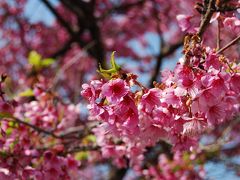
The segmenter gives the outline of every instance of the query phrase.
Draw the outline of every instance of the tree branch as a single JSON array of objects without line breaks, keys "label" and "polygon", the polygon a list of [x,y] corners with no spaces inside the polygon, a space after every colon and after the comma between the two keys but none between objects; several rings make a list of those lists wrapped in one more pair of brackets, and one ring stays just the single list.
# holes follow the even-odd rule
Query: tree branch
[{"label": "tree branch", "polygon": [[216,54],[220,54],[221,53],[236,43],[240,40],[240,35],[234,39],[225,46],[219,50],[218,50]]},{"label": "tree branch", "polygon": [[63,55],[70,49],[72,44],[74,41],[74,39],[72,38],[66,42],[61,48],[51,55],[49,57],[56,59],[58,57]]},{"label": "tree branch", "polygon": [[65,152],[64,151],[65,156],[67,154],[76,153],[82,151],[93,151],[98,150],[101,148],[98,146],[93,146],[87,145],[89,146],[79,146],[75,147],[72,149]]},{"label": "tree branch", "polygon": [[215,0],[209,0],[209,1],[208,5],[207,10],[200,24],[200,27],[197,33],[198,36],[201,37],[202,37],[202,36],[206,29],[209,24],[209,23],[214,12],[214,10],[212,9],[215,3]]},{"label": "tree branch", "polygon": [[78,28],[75,30],[68,24],[49,2],[48,0],[41,0],[49,9],[55,16],[59,22],[60,22],[70,35],[73,40],[78,43],[79,46],[82,47],[86,46],[89,42],[86,42],[81,39],[80,38],[80,34],[86,30],[89,30],[91,35],[91,40],[89,41],[95,41],[95,43],[93,47],[87,50],[88,53],[100,63],[104,67],[106,67],[105,60],[105,56],[103,44],[101,39],[101,35],[100,30],[97,24],[96,18],[94,16],[94,4],[92,3],[83,3],[84,5],[79,6],[79,2],[70,1],[62,0],[61,1],[66,8],[67,8],[78,18],[79,22]]},{"label": "tree branch", "polygon": [[220,12],[233,11],[238,10],[240,7],[240,6],[235,6],[237,7],[227,7],[219,8],[215,11]]},{"label": "tree branch", "polygon": [[[32,124],[14,117],[10,119],[14,120],[17,123],[21,124],[30,128],[36,131],[37,132],[42,133],[46,135],[51,136],[58,139],[69,139],[76,138],[80,139],[89,132],[89,129],[85,127],[86,128],[82,127],[80,128],[79,126],[74,128],[72,128],[67,131],[60,134],[56,134],[52,131],[49,131]],[[74,134],[75,133],[79,134],[77,135],[79,136],[70,136]],[[79,133],[80,132],[82,133]]]},{"label": "tree branch", "polygon": [[163,48],[163,49],[159,55],[158,55],[157,59],[157,63],[155,67],[154,73],[151,79],[150,84],[151,82],[150,86],[153,87],[153,82],[156,81],[159,73],[162,61],[164,58],[172,54],[176,50],[183,45],[183,40],[181,39],[180,41],[175,44],[172,45],[168,47]]},{"label": "tree branch", "polygon": [[112,180],[122,180],[125,176],[127,172],[128,169],[127,168],[123,168],[119,169],[114,167],[113,166],[110,172],[109,178],[107,179]]},{"label": "tree branch", "polygon": [[228,123],[227,127],[223,130],[220,136],[221,137],[218,137],[215,143],[204,146],[201,146],[201,149],[207,152],[208,151],[216,151],[221,150],[219,149],[223,147],[222,146],[226,144],[229,140],[228,138],[227,138],[234,127],[235,126],[240,123],[240,117],[238,116],[236,117],[232,120],[230,121],[232,122]]},{"label": "tree branch", "polygon": [[60,23],[61,24],[62,24],[65,29],[69,32],[70,35],[74,37],[75,35],[75,33],[70,26],[62,17],[55,9],[48,0],[41,0],[45,5],[55,16]]},{"label": "tree branch", "polygon": [[[79,17],[82,18],[84,18],[84,15],[82,11],[85,7],[86,9],[86,3],[85,3],[82,1],[76,1],[73,6],[72,2],[69,0],[60,0],[62,4],[75,14]],[[77,4],[77,2],[81,2],[82,4],[80,6],[75,4]],[[83,8],[78,8],[81,7]]]},{"label": "tree branch", "polygon": [[38,127],[25,121],[21,120],[17,118],[13,118],[14,121],[18,123],[26,126],[31,128],[36,131],[40,133],[45,133],[43,134],[49,135],[55,138],[63,138],[59,136],[50,131],[48,131],[44,129]]},{"label": "tree branch", "polygon": [[217,24],[218,22],[217,27],[217,50],[221,49],[220,48],[221,40],[221,31],[220,22],[218,19]]},{"label": "tree branch", "polygon": [[130,9],[136,6],[143,5],[146,0],[138,0],[138,1],[130,3],[123,4],[119,6],[116,6],[108,10],[99,17],[98,20],[101,20],[105,18],[110,14],[115,12],[118,13],[124,13]]}]

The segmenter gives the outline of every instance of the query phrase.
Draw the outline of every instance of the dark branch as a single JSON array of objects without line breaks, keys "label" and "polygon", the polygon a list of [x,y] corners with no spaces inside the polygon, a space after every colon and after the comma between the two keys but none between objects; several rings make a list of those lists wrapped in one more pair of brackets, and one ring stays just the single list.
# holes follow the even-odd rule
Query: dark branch
[{"label": "dark branch", "polygon": [[112,166],[110,174],[108,179],[111,180],[122,180],[125,176],[127,172],[127,170],[129,169],[125,168],[118,169]]},{"label": "dark branch", "polygon": [[[89,41],[94,41],[95,43],[93,47],[88,49],[87,52],[100,63],[101,63],[104,68],[105,66],[104,60],[105,58],[104,47],[101,39],[101,35],[100,30],[97,24],[96,18],[94,16],[94,4],[92,3],[88,3],[76,1],[68,0],[69,1],[63,0],[61,0],[62,4],[72,12],[77,18],[79,22],[78,23],[78,27],[74,29],[72,28],[70,24],[65,21],[62,17],[49,2],[48,0],[41,0],[49,9],[55,16],[59,22],[67,31],[75,42],[77,42],[80,47],[84,47],[90,42],[87,42],[83,41],[80,37],[82,32],[89,30],[91,35],[91,40]],[[66,50],[68,49],[63,47],[63,51],[68,51]]]},{"label": "dark branch", "polygon": [[217,54],[220,54],[221,53],[236,43],[240,40],[240,35],[234,39],[225,46],[219,50],[218,49]]},{"label": "dark branch", "polygon": [[140,6],[143,5],[146,0],[138,0],[138,1],[130,3],[123,4],[119,6],[116,6],[106,11],[103,15],[98,18],[98,20],[101,20],[107,17],[109,14],[114,13],[125,13],[132,8],[136,6]]},{"label": "dark branch", "polygon": [[45,133],[43,134],[49,135],[55,138],[61,138],[61,137],[57,135],[50,131],[44,130],[46,129],[39,128],[39,127],[34,125],[22,120],[15,118],[13,120],[18,123],[26,126],[31,128],[36,131],[40,133]]},{"label": "dark branch", "polygon": [[206,29],[209,24],[209,23],[214,12],[213,7],[215,7],[215,0],[209,0],[209,1],[208,5],[207,10],[200,24],[200,27],[197,34],[199,37],[203,37],[202,36]]},{"label": "dark branch", "polygon": [[72,149],[65,152],[64,153],[64,154],[68,154],[75,153],[82,151],[93,151],[98,150],[101,148],[98,146],[88,145],[90,146],[81,146],[75,147]]},{"label": "dark branch", "polygon": [[57,134],[52,131],[49,131],[32,124],[25,121],[21,120],[17,118],[10,118],[16,122],[16,123],[21,124],[30,128],[36,131],[37,132],[42,133],[46,135],[51,136],[58,139],[71,139],[75,138],[80,139],[87,135],[88,134],[90,130],[89,129],[85,127],[86,128],[81,127],[77,127],[70,129],[67,131],[60,134]]},{"label": "dark branch", "polygon": [[75,35],[75,33],[70,26],[62,17],[55,9],[48,0],[41,0],[46,6],[55,16],[60,23],[61,25],[62,23],[63,27],[67,30],[70,35],[74,37]]},{"label": "dark branch", "polygon": [[221,49],[220,48],[221,40],[221,28],[220,23],[218,20],[217,33],[217,50]]},{"label": "dark branch", "polygon": [[64,55],[71,47],[71,46],[74,41],[75,40],[71,39],[69,40],[65,43],[63,47],[61,47],[61,48],[51,55],[50,56],[50,57],[55,59],[60,56]]},{"label": "dark branch", "polygon": [[175,44],[172,45],[168,47],[163,48],[163,49],[159,55],[158,55],[157,59],[157,63],[155,67],[154,73],[151,79],[150,84],[151,82],[150,86],[153,87],[153,82],[156,81],[159,73],[162,62],[164,58],[170,55],[176,51],[177,49],[183,45],[183,40],[181,39],[180,41]]},{"label": "dark branch", "polygon": [[234,11],[240,9],[240,6],[235,6],[237,7],[227,7],[219,8],[215,11],[220,12]]}]

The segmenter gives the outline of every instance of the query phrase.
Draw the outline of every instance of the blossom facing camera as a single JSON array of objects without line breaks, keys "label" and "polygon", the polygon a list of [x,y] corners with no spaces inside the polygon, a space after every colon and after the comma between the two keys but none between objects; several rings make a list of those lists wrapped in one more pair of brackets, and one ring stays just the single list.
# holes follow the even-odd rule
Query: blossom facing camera
[{"label": "blossom facing camera", "polygon": [[102,86],[102,96],[107,98],[106,99],[110,102],[113,103],[119,102],[129,91],[129,87],[126,84],[122,79],[114,79],[116,80],[111,80],[107,83]]}]

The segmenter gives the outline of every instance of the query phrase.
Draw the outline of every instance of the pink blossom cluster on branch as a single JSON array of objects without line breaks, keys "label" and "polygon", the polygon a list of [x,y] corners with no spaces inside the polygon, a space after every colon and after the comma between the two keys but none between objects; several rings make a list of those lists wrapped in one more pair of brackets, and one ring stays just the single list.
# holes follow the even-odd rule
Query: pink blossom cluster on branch
[{"label": "pink blossom cluster on branch", "polygon": [[70,127],[74,126],[76,121],[79,117],[79,113],[74,105],[66,105],[61,103],[57,103],[57,108],[53,103],[50,95],[36,87],[35,89],[36,101],[32,101],[29,103],[17,104],[14,102],[7,101],[3,99],[1,102],[0,111],[2,118],[1,117],[0,133],[1,131],[0,144],[1,149],[0,154],[1,158],[0,163],[0,179],[26,179],[30,178],[39,179],[75,179],[79,178],[79,162],[75,160],[73,156],[69,155],[65,157],[57,155],[64,152],[64,139],[54,134],[54,133],[63,131]]},{"label": "pink blossom cluster on branch", "polygon": [[[239,46],[232,46],[240,40],[239,0],[205,0],[201,1],[185,0],[161,0],[85,1],[63,0],[57,6],[52,6],[56,19],[52,25],[47,25],[41,22],[32,22],[23,14],[27,0],[17,0],[12,3],[0,1],[0,40],[0,71],[1,75],[0,86],[0,179],[78,179],[92,179],[86,173],[96,174],[100,164],[110,168],[104,177],[134,171],[135,176],[150,179],[201,179],[205,178],[204,163],[223,154],[230,157],[239,154],[239,133],[240,87]],[[174,54],[175,50],[183,45],[183,56],[173,71],[166,70],[162,72],[161,82],[152,82],[153,88],[146,87],[140,83],[133,69],[128,72],[116,64],[113,55],[111,61],[112,69],[105,69],[104,58],[115,49],[121,57],[134,59],[138,65],[137,70],[155,74],[157,79],[162,60]],[[160,38],[159,54],[141,54],[129,45],[133,41],[137,41],[143,49],[150,49],[151,43],[143,36],[152,32]],[[203,135],[212,138],[214,143],[202,143]],[[98,63],[102,63],[97,76],[94,68]],[[85,111],[82,105],[87,105],[90,114],[84,116]],[[103,75],[106,79],[95,80],[99,74]],[[156,68],[151,69],[146,66],[156,63]],[[225,147],[229,142],[235,144],[230,147]],[[41,0],[48,7],[47,0]],[[82,84],[90,79],[88,84]],[[183,41],[183,34],[187,34]],[[81,85],[83,89],[79,95]],[[87,99],[88,106],[83,98]]]},{"label": "pink blossom cluster on branch", "polygon": [[[173,146],[174,151],[192,150],[197,149],[200,135],[209,130],[214,128],[227,121],[231,121],[235,117],[239,115],[239,96],[240,88],[239,83],[240,77],[238,63],[232,63],[225,57],[216,53],[213,49],[204,46],[197,42],[192,42],[191,47],[177,65],[174,71],[164,71],[161,84],[156,83],[154,88],[149,89],[144,87],[137,81],[136,76],[130,73],[126,73],[120,70],[108,81],[100,80],[95,80],[88,84],[83,85],[82,95],[88,99],[90,104],[88,106],[91,118],[99,120],[101,124],[95,132],[97,136],[104,135],[104,139],[98,143],[102,146],[103,154],[107,157],[116,156],[117,159],[126,157],[130,159],[130,164],[135,165],[141,165],[143,154],[146,147],[155,145],[160,140],[168,140]],[[140,90],[136,90],[136,86],[139,86]],[[121,144],[115,144],[120,140]],[[193,36],[191,41],[195,41]]]}]

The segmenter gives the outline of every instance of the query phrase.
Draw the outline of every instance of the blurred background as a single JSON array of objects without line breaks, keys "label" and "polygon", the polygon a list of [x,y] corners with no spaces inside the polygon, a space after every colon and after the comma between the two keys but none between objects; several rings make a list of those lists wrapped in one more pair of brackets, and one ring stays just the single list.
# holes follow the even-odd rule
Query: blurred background
[{"label": "blurred background", "polygon": [[[194,8],[196,1],[192,1],[188,0],[184,1],[178,0],[173,1],[155,0],[52,0],[0,0],[0,73],[7,73],[10,77],[9,84],[8,95],[12,97],[17,93],[23,91],[25,87],[32,87],[38,81],[48,88],[54,89],[67,102],[78,103],[81,99],[80,92],[82,84],[94,79],[100,78],[96,71],[100,63],[104,68],[108,67],[110,55],[114,51],[116,51],[116,62],[121,65],[124,70],[137,74],[141,83],[148,87],[152,87],[152,81],[161,81],[161,71],[165,69],[173,69],[175,65],[181,56],[184,33],[178,23],[177,15],[197,15],[191,19],[191,27],[187,30],[194,33],[194,27],[198,25],[200,20],[197,16],[198,12]],[[240,159],[235,157],[227,162],[211,161],[205,165],[208,179],[238,179],[232,166],[226,165],[233,161],[235,165],[240,165]],[[43,57],[54,59],[54,63],[50,63],[47,67],[33,69],[28,60],[29,53],[34,50]],[[212,36],[211,42],[205,41],[210,46],[215,46],[216,25],[214,21],[206,36]],[[233,31],[230,36],[222,41],[223,44],[237,35]],[[231,56],[238,58],[239,54],[236,50]],[[222,34],[229,32],[226,28]],[[83,110],[85,104],[82,104]]]}]

